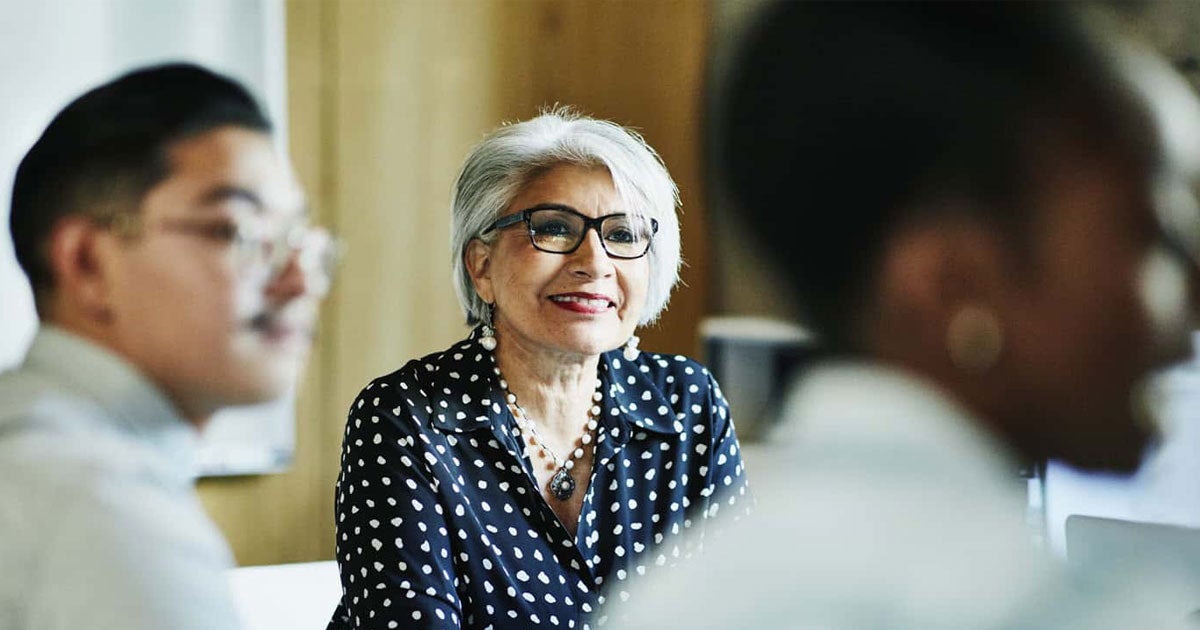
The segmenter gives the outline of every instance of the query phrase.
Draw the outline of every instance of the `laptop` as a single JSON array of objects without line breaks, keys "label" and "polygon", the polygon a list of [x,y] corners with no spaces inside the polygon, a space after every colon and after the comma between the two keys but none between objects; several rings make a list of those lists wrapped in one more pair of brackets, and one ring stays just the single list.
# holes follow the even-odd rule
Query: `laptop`
[{"label": "laptop", "polygon": [[1182,601],[1181,614],[1190,614],[1192,619],[1200,621],[1200,528],[1164,523],[1135,521],[1104,517],[1075,514],[1065,520],[1066,559],[1069,566],[1094,578],[1120,580],[1135,579],[1144,583],[1161,585],[1177,593],[1176,601]]}]

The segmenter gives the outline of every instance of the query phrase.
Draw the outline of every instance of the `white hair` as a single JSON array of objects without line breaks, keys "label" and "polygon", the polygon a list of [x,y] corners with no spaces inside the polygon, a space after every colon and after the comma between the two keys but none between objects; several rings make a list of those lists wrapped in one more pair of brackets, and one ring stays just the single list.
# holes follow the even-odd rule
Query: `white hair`
[{"label": "white hair", "polygon": [[616,193],[629,213],[655,219],[659,226],[648,253],[650,273],[648,290],[639,325],[654,323],[666,307],[682,266],[678,210],[680,203],[678,189],[657,152],[634,130],[615,123],[585,116],[566,106],[556,106],[527,121],[504,124],[490,133],[470,151],[456,179],[451,202],[451,252],[456,293],[469,323],[488,320],[490,307],[476,292],[464,260],[468,244],[501,215],[521,189],[540,174],[557,165],[602,166],[610,173]]}]

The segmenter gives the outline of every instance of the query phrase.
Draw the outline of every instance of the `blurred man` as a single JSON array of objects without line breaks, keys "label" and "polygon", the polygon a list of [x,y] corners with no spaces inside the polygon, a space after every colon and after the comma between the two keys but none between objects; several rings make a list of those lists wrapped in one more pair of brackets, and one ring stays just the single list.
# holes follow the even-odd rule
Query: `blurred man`
[{"label": "blurred man", "polygon": [[300,373],[310,346],[319,299],[326,290],[332,251],[328,234],[307,224],[305,196],[272,139],[270,121],[245,87],[193,64],[172,64],[136,70],[85,93],[59,112],[21,162],[13,186],[11,229],[17,257],[33,288],[41,326],[22,365],[0,378],[0,627],[11,629],[228,629],[240,627],[226,582],[232,554],[194,495],[192,460],[198,436],[211,416],[223,407],[273,400],[285,394]]},{"label": "blurred man", "polygon": [[1173,90],[1172,112],[1189,135],[1168,136],[1158,106],[1164,93],[1147,85],[1181,83],[1160,58],[1102,42],[1072,3],[980,2],[786,2],[767,4],[734,62],[716,156],[745,220],[804,307],[805,324],[818,332],[828,358],[810,366],[793,387],[758,480],[759,511],[727,540],[711,545],[690,570],[647,581],[631,602],[620,628],[819,628],[823,629],[1182,628],[1200,593],[1184,581],[1109,583],[1069,572],[1038,548],[1024,519],[1026,498],[1020,463],[1055,458],[1087,470],[1132,472],[1156,436],[1144,392],[1158,370],[1188,356],[1195,315],[1200,216],[1193,193],[1200,106],[1188,90]]}]

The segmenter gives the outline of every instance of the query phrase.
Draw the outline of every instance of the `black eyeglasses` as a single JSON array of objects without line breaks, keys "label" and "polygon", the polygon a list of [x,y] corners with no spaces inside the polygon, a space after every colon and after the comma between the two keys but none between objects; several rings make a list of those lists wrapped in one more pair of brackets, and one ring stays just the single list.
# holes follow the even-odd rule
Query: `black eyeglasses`
[{"label": "black eyeglasses", "polygon": [[541,251],[559,254],[570,254],[577,250],[582,243],[589,229],[595,229],[600,237],[601,245],[608,256],[619,259],[634,259],[645,256],[658,229],[658,222],[654,219],[619,213],[590,218],[567,206],[543,204],[498,219],[482,231],[483,235],[524,221],[533,247]]}]

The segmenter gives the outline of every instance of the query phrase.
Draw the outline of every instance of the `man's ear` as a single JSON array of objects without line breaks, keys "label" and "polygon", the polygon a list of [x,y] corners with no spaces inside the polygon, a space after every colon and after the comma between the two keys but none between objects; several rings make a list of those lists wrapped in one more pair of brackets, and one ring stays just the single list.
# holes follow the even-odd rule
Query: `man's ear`
[{"label": "man's ear", "polygon": [[465,266],[481,299],[488,303],[494,303],[494,297],[490,272],[490,246],[479,239],[472,239],[468,244],[464,256]]},{"label": "man's ear", "polygon": [[[109,269],[104,260],[104,249],[106,244],[101,241],[110,236],[110,232],[90,219],[79,215],[70,215],[59,220],[52,229],[48,241],[47,253],[54,284],[52,302],[54,312],[61,317],[83,317],[93,321],[102,321],[112,317],[109,298],[110,286]],[[61,309],[69,309],[72,313],[64,313]]]}]

